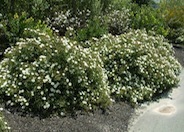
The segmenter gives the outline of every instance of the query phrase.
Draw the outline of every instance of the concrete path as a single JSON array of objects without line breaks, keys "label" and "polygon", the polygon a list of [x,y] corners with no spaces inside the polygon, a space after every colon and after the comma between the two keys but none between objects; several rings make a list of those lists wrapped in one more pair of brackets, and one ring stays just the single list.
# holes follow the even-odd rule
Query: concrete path
[{"label": "concrete path", "polygon": [[138,114],[136,115],[135,115],[131,121],[133,122],[129,127],[129,132],[184,132],[184,69],[182,69],[182,71],[180,75],[180,80],[179,87],[173,90],[173,92],[168,96],[172,98],[163,98],[156,102],[148,104],[145,104],[138,109],[136,113]]}]

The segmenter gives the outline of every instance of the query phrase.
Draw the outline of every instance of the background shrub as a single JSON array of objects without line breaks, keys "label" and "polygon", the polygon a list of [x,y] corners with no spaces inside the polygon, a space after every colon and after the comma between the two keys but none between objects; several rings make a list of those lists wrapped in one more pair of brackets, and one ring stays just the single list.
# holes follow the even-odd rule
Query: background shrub
[{"label": "background shrub", "polygon": [[120,35],[115,37],[110,35],[111,36],[105,36],[98,40],[93,40],[92,42],[88,42],[92,49],[99,52],[101,54],[101,58],[103,58],[105,69],[106,69],[112,97],[119,99],[127,100],[129,102],[135,103],[146,100],[150,99],[157,94],[162,93],[168,89],[172,88],[178,84],[178,80],[177,76],[179,75],[180,69],[180,65],[174,57],[172,48],[170,44],[164,41],[163,37],[152,34],[154,33],[149,34],[145,31],[139,30],[132,30],[131,32]]},{"label": "background shrub", "polygon": [[144,6],[144,5],[140,7],[134,4],[133,3],[131,7],[132,13],[132,18],[131,16],[132,22],[132,28],[137,29],[144,29],[144,28],[148,31],[150,30],[156,32],[158,34],[165,36],[168,34],[168,29],[167,24],[166,24],[161,11],[158,9],[156,9],[152,7],[148,6]]},{"label": "background shrub", "polygon": [[11,15],[8,17],[4,17],[4,20],[2,20],[3,30],[3,36],[6,36],[1,38],[5,40],[3,42],[8,45],[7,47],[11,45],[13,45],[20,39],[18,38],[27,37],[23,35],[24,30],[27,28],[38,29],[48,32],[50,34],[52,34],[52,31],[48,28],[46,24],[45,24],[40,21],[35,20],[31,17],[28,17],[26,13],[27,12],[22,12],[22,14],[21,15],[15,14],[13,16]]},{"label": "background shrub", "polygon": [[92,110],[98,107],[105,108],[110,102],[109,91],[108,89],[107,78],[102,67],[103,63],[99,57],[96,53],[92,53],[89,49],[85,49],[80,46],[77,46],[76,42],[73,42],[68,39],[64,38],[58,38],[55,36],[51,36],[46,33],[42,32],[38,30],[33,30],[27,29],[24,33],[34,35],[28,38],[22,39],[18,42],[17,42],[15,47],[8,48],[5,53],[5,57],[0,64],[0,91],[1,99],[5,101],[7,106],[12,106],[16,107],[20,110],[34,112],[34,114],[38,113],[42,115],[47,115],[57,113],[61,114],[81,109],[86,110]]},{"label": "background shrub", "polygon": [[160,5],[160,7],[163,11],[163,15],[165,20],[169,27],[169,34],[167,36],[167,40],[168,38],[171,43],[181,44],[184,44],[184,14],[183,16],[184,12],[184,5],[182,0],[176,0],[178,1],[172,0],[168,1],[162,1]]}]

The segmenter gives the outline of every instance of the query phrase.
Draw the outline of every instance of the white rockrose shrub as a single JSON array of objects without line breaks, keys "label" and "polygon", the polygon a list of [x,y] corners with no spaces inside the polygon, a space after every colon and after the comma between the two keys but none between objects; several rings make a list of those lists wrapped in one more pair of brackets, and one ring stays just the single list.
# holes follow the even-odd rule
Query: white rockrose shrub
[{"label": "white rockrose shrub", "polygon": [[60,38],[55,36],[51,36],[46,33],[36,30],[26,29],[27,34],[34,34],[38,37],[33,37],[22,39],[16,43],[16,46],[9,48],[5,51],[5,55],[4,59],[0,63],[0,97],[6,104],[6,105],[18,108],[24,111],[28,111],[45,115],[55,114],[60,113],[62,115],[70,111],[79,110],[81,109],[89,111],[94,109],[98,107],[104,108],[111,102],[107,80],[107,77],[103,68],[103,63],[99,56],[99,54],[91,51],[90,49],[83,48],[77,45],[76,42],[70,40],[66,38]]},{"label": "white rockrose shrub", "polygon": [[106,18],[107,23],[109,32],[110,33],[114,35],[119,35],[125,32],[127,32],[130,27],[131,22],[130,15],[130,10],[125,8],[120,9],[122,10],[114,10],[109,13],[105,16]]},{"label": "white rockrose shrub", "polygon": [[165,42],[164,37],[155,35],[152,33],[148,33],[143,30],[133,30],[128,33],[123,34],[119,36],[106,35],[99,39],[94,39],[91,41],[86,42],[94,51],[98,51],[101,55],[101,58],[103,58],[104,64],[108,78],[112,98],[126,100],[134,104],[142,101],[151,99],[152,97],[178,85],[178,76],[180,72],[181,67],[177,60],[175,59],[172,47],[169,43]]}]

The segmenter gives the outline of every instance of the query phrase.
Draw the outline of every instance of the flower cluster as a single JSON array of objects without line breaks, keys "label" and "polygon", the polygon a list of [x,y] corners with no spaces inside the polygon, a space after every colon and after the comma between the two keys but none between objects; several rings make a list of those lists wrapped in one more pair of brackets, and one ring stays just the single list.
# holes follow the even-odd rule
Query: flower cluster
[{"label": "flower cluster", "polygon": [[172,48],[170,44],[164,41],[164,38],[161,36],[156,36],[143,30],[134,30],[124,34],[115,37],[111,35],[105,36],[100,39],[97,39],[90,42],[91,48],[95,51],[97,51],[101,54],[101,58],[103,58],[104,64],[108,78],[109,83],[111,92],[111,96],[117,99],[121,98],[133,103],[137,103],[137,102],[145,100],[150,99],[155,95],[164,91],[164,90],[172,88],[178,84],[178,80],[177,76],[179,75],[180,71],[180,65],[174,57]]},{"label": "flower cluster", "polygon": [[114,35],[119,35],[127,31],[128,31],[131,21],[130,16],[130,10],[125,8],[120,9],[122,10],[114,10],[107,14],[106,17],[109,30],[109,34],[110,33]]},{"label": "flower cluster", "polygon": [[0,92],[1,98],[3,98],[9,106],[15,106],[27,111],[31,111],[36,113],[40,112],[42,114],[62,113],[62,115],[68,111],[77,109],[92,110],[96,107],[101,106],[106,107],[111,101],[109,96],[109,92],[110,92],[108,88],[107,77],[103,68],[103,63],[98,54],[93,52],[89,49],[85,49],[78,45],[74,42],[66,38],[61,38],[54,36],[49,36],[48,34],[40,32],[39,30],[33,30],[27,29],[27,32],[31,32],[33,34],[37,34],[37,37],[31,38],[22,39],[17,43],[15,47],[8,48],[5,52],[5,56],[4,60],[0,64]]}]

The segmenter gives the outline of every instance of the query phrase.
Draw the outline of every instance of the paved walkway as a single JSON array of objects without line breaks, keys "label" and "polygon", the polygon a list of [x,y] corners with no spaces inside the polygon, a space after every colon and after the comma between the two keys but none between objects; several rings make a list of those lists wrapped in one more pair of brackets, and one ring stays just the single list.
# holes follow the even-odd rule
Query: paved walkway
[{"label": "paved walkway", "polygon": [[139,109],[137,111],[138,115],[137,116],[135,115],[133,120],[133,124],[131,124],[130,129],[129,131],[132,132],[184,132],[184,69],[183,69],[180,75],[180,80],[179,87],[173,90],[173,91],[169,97],[172,97],[170,98],[163,98],[161,99],[157,102],[151,103],[150,105],[146,105],[146,104]]}]

